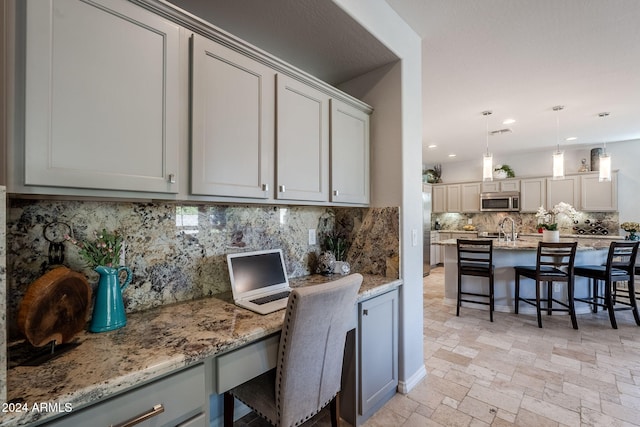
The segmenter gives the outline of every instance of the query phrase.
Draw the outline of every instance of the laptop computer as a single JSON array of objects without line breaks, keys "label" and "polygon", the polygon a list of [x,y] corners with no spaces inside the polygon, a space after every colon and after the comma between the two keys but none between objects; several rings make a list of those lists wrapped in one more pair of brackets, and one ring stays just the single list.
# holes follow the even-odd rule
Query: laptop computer
[{"label": "laptop computer", "polygon": [[288,279],[281,249],[273,249],[239,253],[227,254],[227,263],[229,271],[232,291],[235,304],[261,314],[267,314],[285,308],[287,304],[290,290]]}]

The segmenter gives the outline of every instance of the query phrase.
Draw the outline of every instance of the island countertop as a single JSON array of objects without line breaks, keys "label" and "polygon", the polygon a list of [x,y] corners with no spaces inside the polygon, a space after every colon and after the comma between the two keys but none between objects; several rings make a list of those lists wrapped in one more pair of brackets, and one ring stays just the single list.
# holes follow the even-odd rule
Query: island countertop
[{"label": "island countertop", "polygon": [[[494,238],[493,241],[493,245],[494,249],[505,250],[536,250],[541,239],[532,236],[520,237],[514,241],[508,242]],[[583,237],[578,238],[574,237],[561,236],[560,242],[578,242],[577,249],[579,251],[605,249],[610,246],[610,242],[617,239],[606,238],[608,239]],[[456,239],[448,239],[437,242],[433,243],[444,246],[456,246]],[[471,238],[470,240],[480,240],[487,239],[486,237]],[[623,240],[621,237],[619,240]]]},{"label": "island countertop", "polygon": [[[56,402],[62,405],[69,403],[75,410],[154,379],[280,331],[286,311],[282,310],[266,315],[260,315],[236,306],[230,292],[211,297],[159,307],[147,311],[129,314],[127,326],[118,330],[99,334],[83,332],[75,339],[80,343],[78,347],[38,367],[12,366],[11,350],[21,343],[9,343],[10,358],[7,379],[7,401],[34,404],[41,402]],[[364,274],[364,280],[359,292],[359,302],[396,288],[402,284],[402,280]],[[56,414],[8,412],[0,417],[0,426],[16,426],[25,425],[51,417]],[[297,287],[323,283],[336,278],[313,275],[290,280],[291,287]]]}]

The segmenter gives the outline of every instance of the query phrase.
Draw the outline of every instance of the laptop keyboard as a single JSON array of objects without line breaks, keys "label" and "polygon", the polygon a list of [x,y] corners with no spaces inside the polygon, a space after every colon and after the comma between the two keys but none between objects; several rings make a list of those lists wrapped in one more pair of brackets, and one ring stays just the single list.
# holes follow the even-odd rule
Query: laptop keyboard
[{"label": "laptop keyboard", "polygon": [[263,297],[249,301],[258,305],[262,305],[270,302],[288,297],[290,291],[286,291],[280,292],[278,293]]}]

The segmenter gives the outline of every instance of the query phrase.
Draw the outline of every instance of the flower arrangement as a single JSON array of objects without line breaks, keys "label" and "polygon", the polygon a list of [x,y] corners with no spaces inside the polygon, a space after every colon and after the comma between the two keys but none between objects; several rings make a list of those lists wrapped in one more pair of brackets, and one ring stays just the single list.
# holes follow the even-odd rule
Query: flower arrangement
[{"label": "flower arrangement", "polygon": [[94,241],[84,240],[86,241],[79,241],[68,235],[64,235],[65,239],[79,248],[79,254],[91,269],[100,266],[117,267],[119,264],[120,254],[122,246],[123,238],[116,233],[109,233],[104,229],[100,232],[94,232]]},{"label": "flower arrangement", "polygon": [[512,178],[516,176],[512,168],[508,165],[504,164],[505,165],[496,165],[494,169],[494,172],[500,171],[504,171],[506,174],[507,179],[508,178]]},{"label": "flower arrangement", "polygon": [[624,222],[619,226],[625,231],[631,233],[635,233],[639,231],[640,231],[640,224],[636,222]]},{"label": "flower arrangement", "polygon": [[545,210],[544,206],[540,206],[535,216],[538,220],[538,227],[550,230],[558,230],[558,225],[556,218],[558,215],[563,214],[572,220],[576,219],[579,213],[569,204],[564,202],[560,202],[553,207],[551,211]]}]

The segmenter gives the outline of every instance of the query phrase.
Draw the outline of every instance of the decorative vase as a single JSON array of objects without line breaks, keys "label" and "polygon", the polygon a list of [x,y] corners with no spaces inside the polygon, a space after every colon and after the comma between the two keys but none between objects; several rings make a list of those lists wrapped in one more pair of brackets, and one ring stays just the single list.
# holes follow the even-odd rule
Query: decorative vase
[{"label": "decorative vase", "polygon": [[507,178],[508,175],[506,171],[501,169],[499,170],[495,170],[493,173],[494,180],[495,179],[503,179]]},{"label": "decorative vase", "polygon": [[544,229],[542,235],[543,233],[542,240],[544,242],[559,242],[559,230],[548,230]]},{"label": "decorative vase", "polygon": [[636,234],[636,232],[635,231],[631,231],[627,237],[626,235],[626,239],[632,241],[636,241],[640,240],[640,236]]},{"label": "decorative vase", "polygon": [[[122,296],[122,291],[128,286],[132,279],[132,275],[131,270],[127,267],[122,266],[117,268],[104,266],[98,266],[94,269],[100,276],[94,304],[93,314],[89,329],[92,332],[104,332],[118,329],[126,325],[126,316]],[[127,272],[123,282],[121,284],[119,273],[123,271]]]},{"label": "decorative vase", "polygon": [[319,255],[318,260],[318,273],[325,275],[332,275],[335,267],[336,261],[335,257],[333,253],[329,251],[324,251]]}]

